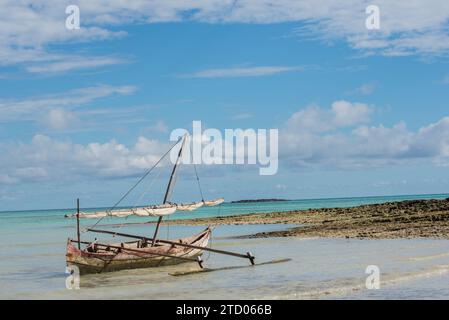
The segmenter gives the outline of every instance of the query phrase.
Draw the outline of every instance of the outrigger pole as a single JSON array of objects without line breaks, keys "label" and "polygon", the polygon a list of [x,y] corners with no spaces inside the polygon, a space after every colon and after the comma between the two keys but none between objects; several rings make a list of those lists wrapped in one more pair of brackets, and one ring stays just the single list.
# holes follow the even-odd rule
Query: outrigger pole
[{"label": "outrigger pole", "polygon": [[[184,139],[181,145],[176,162],[172,170],[170,177],[165,194],[163,204],[167,204],[170,200],[172,189],[172,187],[178,166],[180,162],[184,146],[186,142],[187,138],[187,134],[185,134],[183,139]],[[154,234],[153,239],[151,246],[155,246],[155,241],[157,237],[158,231],[163,218],[161,215],[158,219]]]},{"label": "outrigger pole", "polygon": [[202,250],[222,254],[243,258],[248,258],[253,266],[255,264],[254,259],[256,258],[249,252],[245,253],[247,254],[242,254],[228,251],[210,248],[206,247],[202,247],[185,243],[178,242],[169,240],[150,238],[122,233],[117,233],[112,231],[95,229],[88,229],[88,231],[93,232],[99,233],[112,234],[124,237],[139,239],[147,242],[152,241],[152,243],[161,243],[170,244],[174,246],[188,247],[189,248]]}]

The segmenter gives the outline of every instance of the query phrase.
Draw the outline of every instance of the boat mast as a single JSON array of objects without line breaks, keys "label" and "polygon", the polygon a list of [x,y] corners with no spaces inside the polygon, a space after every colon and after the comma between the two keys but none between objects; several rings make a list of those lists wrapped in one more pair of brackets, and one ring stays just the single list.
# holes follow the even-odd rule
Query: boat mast
[{"label": "boat mast", "polygon": [[[185,145],[187,138],[187,134],[185,134],[180,148],[176,162],[172,170],[165,194],[163,204],[167,204],[170,200],[175,179],[176,172],[181,160],[183,149]],[[152,246],[154,246],[159,228],[160,225],[162,221],[162,217],[161,215],[158,219],[152,242]]]},{"label": "boat mast", "polygon": [[80,236],[80,202],[78,197],[77,200],[77,215],[76,213],[77,221],[77,233],[78,245],[78,249],[81,249]]}]

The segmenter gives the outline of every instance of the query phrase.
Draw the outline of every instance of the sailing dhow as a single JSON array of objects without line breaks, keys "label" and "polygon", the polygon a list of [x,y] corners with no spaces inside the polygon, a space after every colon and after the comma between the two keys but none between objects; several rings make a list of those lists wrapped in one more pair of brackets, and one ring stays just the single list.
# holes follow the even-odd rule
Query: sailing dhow
[{"label": "sailing dhow", "polygon": [[[248,259],[254,265],[254,256],[249,252],[243,254],[207,247],[213,230],[209,226],[200,233],[184,238],[172,240],[166,240],[158,238],[158,231],[163,217],[173,214],[177,211],[192,211],[204,206],[215,206],[224,202],[223,198],[212,200],[205,200],[184,204],[176,204],[170,202],[176,176],[188,136],[186,135],[172,146],[152,168],[109,210],[90,213],[81,212],[78,198],[77,205],[77,212],[65,217],[77,219],[77,240],[69,238],[67,242],[66,261],[68,266],[76,266],[81,274],[107,272],[127,269],[155,267],[178,264],[186,262],[195,262],[203,269],[202,253],[206,251]],[[173,167],[162,204],[126,209],[116,209],[117,205],[145,178],[180,141],[182,141],[178,154],[176,162]],[[143,217],[158,217],[153,237],[134,235],[99,229],[95,228],[100,220],[106,217],[127,217],[132,215]],[[106,234],[134,239],[133,241],[116,243],[101,243],[97,241],[81,241],[80,218],[100,219],[91,228],[87,228],[87,232]],[[202,195],[199,179],[195,168],[198,184]]]}]

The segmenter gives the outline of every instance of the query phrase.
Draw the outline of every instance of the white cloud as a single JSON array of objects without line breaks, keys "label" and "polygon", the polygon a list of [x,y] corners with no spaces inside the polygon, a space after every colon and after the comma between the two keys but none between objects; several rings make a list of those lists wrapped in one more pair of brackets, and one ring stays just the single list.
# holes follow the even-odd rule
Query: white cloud
[{"label": "white cloud", "polygon": [[335,117],[334,122],[336,126],[341,127],[349,126],[360,123],[364,123],[369,121],[369,116],[372,110],[366,104],[360,103],[351,103],[347,101],[341,100],[333,103],[331,107],[333,113]]},{"label": "white cloud", "polygon": [[[443,118],[436,122],[424,126],[416,131],[409,130],[405,123],[401,122],[391,127],[365,124],[367,112],[364,104],[339,101],[327,109],[316,107],[310,107],[291,116],[280,131],[279,142],[280,166],[315,166],[352,169],[424,163],[439,166],[449,166],[449,117]],[[140,174],[153,165],[168,148],[167,144],[140,136],[133,146],[127,146],[114,140],[104,143],[95,142],[84,144],[79,144],[68,141],[55,140],[45,135],[39,134],[34,136],[30,143],[18,143],[0,144],[0,166],[2,170],[0,177],[0,184],[11,184],[32,181],[41,181],[55,179],[71,179],[75,177],[87,177],[94,179],[117,178]],[[343,122],[338,116],[342,115],[348,115]],[[238,169],[238,166],[231,166],[228,170]],[[227,143],[225,148],[233,148]],[[282,189],[282,184],[275,188]]]},{"label": "white cloud", "polygon": [[[367,54],[379,54],[397,56],[414,54],[433,55],[447,54],[449,50],[449,36],[447,32],[449,16],[449,2],[445,0],[419,0],[403,2],[381,0],[375,1],[380,9],[381,29],[373,31],[365,29],[365,7],[370,3],[365,0],[351,0],[347,1],[329,0],[308,1],[304,0],[244,0],[238,1],[224,0],[136,0],[131,3],[120,0],[100,1],[77,0],[73,1],[48,0],[44,2],[4,0],[0,5],[0,65],[22,64],[29,72],[63,72],[80,68],[104,66],[123,62],[122,59],[106,57],[90,57],[56,53],[49,48],[52,44],[77,43],[114,39],[125,36],[126,32],[117,30],[121,26],[137,23],[148,23],[194,21],[213,23],[262,23],[299,22],[303,24],[294,32],[301,37],[320,39],[326,42],[330,40],[344,40],[353,48]],[[65,28],[65,7],[71,4],[79,5],[81,14],[81,30],[69,30]],[[228,76],[226,71],[218,69],[211,74],[205,73],[205,77],[217,75]],[[266,70],[251,70],[255,73],[274,72]],[[245,70],[233,70],[237,74],[246,74]],[[82,58],[92,61],[83,63]]]},{"label": "white cloud", "polygon": [[[73,108],[85,105],[97,99],[103,98],[114,95],[122,95],[129,94],[135,91],[136,88],[132,86],[119,86],[97,85],[99,86],[88,87],[72,90],[67,92],[30,98],[22,100],[0,100],[0,122],[22,121],[33,120],[42,120],[42,116],[53,109],[69,108]],[[56,112],[53,116],[57,116]]]},{"label": "white cloud", "polygon": [[130,148],[113,140],[105,143],[89,143],[85,145],[73,143],[69,141],[57,141],[47,136],[38,134],[34,136],[30,144],[11,144],[2,146],[4,151],[0,155],[0,165],[5,172],[0,175],[0,184],[9,184],[30,181],[40,181],[54,179],[68,179],[79,176],[95,178],[110,178],[123,177],[139,174],[152,166],[167,149],[167,145],[160,142],[143,137],[139,137],[134,146]]},{"label": "white cloud", "polygon": [[347,92],[347,94],[365,95],[369,95],[373,93],[374,92],[376,88],[376,84],[372,82],[370,83],[366,83],[354,89]]},{"label": "white cloud", "polygon": [[155,124],[147,128],[150,131],[160,133],[167,133],[168,131],[168,127],[164,121],[162,120],[158,120]]},{"label": "white cloud", "polygon": [[449,165],[449,116],[421,128],[415,132],[409,130],[405,123],[401,122],[391,127],[380,125],[369,126],[364,124],[368,119],[369,113],[366,105],[346,102],[336,102],[327,110],[316,107],[309,107],[292,115],[280,132],[280,150],[281,158],[290,164],[304,166],[323,165],[336,167],[355,168],[421,162],[431,162],[437,165]]},{"label": "white cloud", "polygon": [[317,106],[310,106],[293,114],[288,120],[286,126],[292,132],[324,132],[334,130],[343,127],[351,126],[369,121],[369,117],[372,112],[371,108],[367,105],[362,103],[353,103],[341,100],[333,103],[330,110],[323,109]]},{"label": "white cloud", "polygon": [[65,56],[63,60],[58,61],[58,60],[53,61],[36,65],[29,65],[25,67],[25,70],[31,73],[44,73],[48,74],[53,73],[61,73],[80,69],[93,68],[112,65],[119,64],[128,62],[126,60],[117,58],[101,57],[91,57],[87,58],[77,57],[73,57]]},{"label": "white cloud", "polygon": [[305,24],[297,33],[302,36],[320,38],[325,41],[337,39],[345,40],[354,48],[367,53],[377,53],[387,55],[432,54],[444,54],[449,52],[449,36],[447,32],[447,25],[449,17],[449,3],[445,0],[432,0],[428,1],[420,0],[401,2],[385,0],[379,0],[375,3],[380,9],[380,30],[371,31],[365,28],[365,20],[367,16],[364,9],[371,3],[365,0],[350,0],[346,1],[332,0],[320,0],[311,2],[306,0],[263,0],[257,1],[244,0],[240,1],[204,1],[186,2],[184,8],[176,1],[170,4],[163,4],[154,2],[154,7],[163,7],[176,21],[183,18],[182,13],[190,9],[196,11],[183,19],[202,21],[213,23],[260,23],[301,22]]},{"label": "white cloud", "polygon": [[[61,1],[51,0],[43,2],[6,0],[1,2],[0,7],[0,65],[6,65],[19,64],[24,66],[28,72],[59,72],[88,67],[95,67],[119,63],[123,63],[122,59],[113,59],[109,57],[89,57],[84,55],[80,56],[73,53],[55,53],[47,47],[51,45],[66,43],[72,44],[123,37],[126,33],[122,31],[112,31],[100,26],[88,23],[89,10],[81,10],[81,14],[84,24],[80,30],[68,30],[65,26],[66,15],[65,10],[66,6],[73,3],[73,1]],[[98,7],[104,4],[97,3]]]},{"label": "white cloud", "polygon": [[56,109],[52,109],[44,116],[43,116],[41,121],[43,125],[51,129],[58,130],[63,130],[68,128],[76,124],[79,120],[73,112],[58,108]]},{"label": "white cloud", "polygon": [[216,78],[239,77],[252,77],[265,76],[295,71],[302,71],[304,68],[300,67],[272,66],[258,66],[254,67],[243,67],[231,68],[209,69],[196,72],[188,75],[183,75],[179,77],[198,78]]},{"label": "white cloud", "polygon": [[355,0],[342,2],[329,0],[320,2],[325,6],[315,11],[307,10],[303,13],[314,22],[298,29],[298,35],[308,37],[312,34],[325,41],[343,39],[353,48],[367,54],[380,54],[390,56],[400,56],[416,54],[425,55],[440,55],[449,53],[449,36],[447,32],[447,25],[449,17],[449,2],[442,0],[397,2],[385,0],[380,0],[375,3],[380,8],[380,30],[367,30],[364,25],[366,17],[365,8],[370,3],[362,0]]},{"label": "white cloud", "polygon": [[419,156],[426,157],[438,154],[440,158],[435,160],[441,164],[449,164],[449,162],[447,159],[449,156],[449,117],[446,117],[435,123],[429,125],[422,128],[417,132],[415,140],[413,145],[411,146],[410,151],[411,154],[416,154]]}]

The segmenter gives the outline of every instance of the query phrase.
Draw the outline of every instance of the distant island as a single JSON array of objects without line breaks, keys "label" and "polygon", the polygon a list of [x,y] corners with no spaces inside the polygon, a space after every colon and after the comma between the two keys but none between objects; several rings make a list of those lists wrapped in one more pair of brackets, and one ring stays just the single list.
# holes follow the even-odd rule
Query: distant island
[{"label": "distant island", "polygon": [[247,203],[264,202],[274,202],[289,201],[286,199],[276,199],[272,198],[274,199],[250,199],[242,200],[232,201],[229,203]]}]

